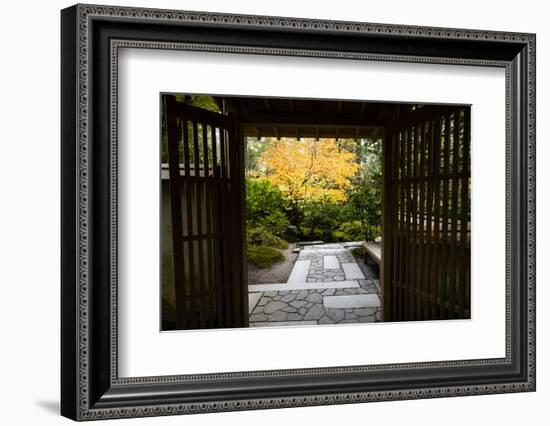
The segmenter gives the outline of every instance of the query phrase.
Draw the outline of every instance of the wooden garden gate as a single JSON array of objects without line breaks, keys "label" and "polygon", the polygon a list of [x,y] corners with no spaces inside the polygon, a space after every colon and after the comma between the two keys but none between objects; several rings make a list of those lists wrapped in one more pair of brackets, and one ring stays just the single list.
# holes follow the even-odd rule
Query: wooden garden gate
[{"label": "wooden garden gate", "polygon": [[466,106],[437,107],[423,106],[403,112],[396,106],[386,129],[384,148],[384,191],[382,272],[384,300],[384,321],[397,321],[464,318],[470,318],[470,108]]},{"label": "wooden garden gate", "polygon": [[173,264],[176,306],[176,329],[240,327],[248,325],[248,300],[245,275],[243,231],[244,181],[242,174],[242,148],[239,138],[239,129],[233,114],[221,114],[177,102],[173,95],[163,95],[167,132],[173,253]]}]

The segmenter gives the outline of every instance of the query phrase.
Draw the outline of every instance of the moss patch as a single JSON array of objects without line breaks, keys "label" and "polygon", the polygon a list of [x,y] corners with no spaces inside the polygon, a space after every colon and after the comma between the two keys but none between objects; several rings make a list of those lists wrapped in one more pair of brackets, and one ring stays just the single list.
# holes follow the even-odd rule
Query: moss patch
[{"label": "moss patch", "polygon": [[248,246],[247,253],[248,261],[257,266],[263,268],[269,267],[278,261],[283,260],[283,254],[277,249],[271,247],[260,245],[252,245]]}]

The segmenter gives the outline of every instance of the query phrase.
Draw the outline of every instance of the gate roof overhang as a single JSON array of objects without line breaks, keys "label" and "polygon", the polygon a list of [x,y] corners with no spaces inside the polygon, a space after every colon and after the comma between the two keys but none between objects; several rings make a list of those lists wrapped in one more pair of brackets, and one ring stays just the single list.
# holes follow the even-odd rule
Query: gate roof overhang
[{"label": "gate roof overhang", "polygon": [[245,136],[261,138],[261,137],[320,138],[339,138],[346,139],[377,138],[382,137],[388,111],[392,104],[377,102],[305,99],[244,97],[217,97],[215,101],[227,111],[236,112]]}]

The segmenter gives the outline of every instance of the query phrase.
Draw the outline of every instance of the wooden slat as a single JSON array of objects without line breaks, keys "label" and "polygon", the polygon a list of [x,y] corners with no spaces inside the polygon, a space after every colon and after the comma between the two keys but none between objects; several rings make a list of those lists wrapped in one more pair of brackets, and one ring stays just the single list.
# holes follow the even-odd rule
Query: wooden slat
[{"label": "wooden slat", "polygon": [[470,172],[470,125],[469,108],[464,109],[463,124],[463,137],[462,160],[462,173],[465,177],[461,178],[461,230],[460,234],[461,276],[459,284],[458,307],[458,316],[464,319],[465,309],[465,302],[467,286],[471,280],[468,279],[469,272],[468,261],[470,251],[466,249],[467,244],[468,224],[468,220],[470,207],[469,198],[469,181],[468,176]]},{"label": "wooden slat", "polygon": [[[222,241],[223,284],[221,284],[223,289],[224,319],[224,324],[231,324],[233,309],[231,302],[231,287],[230,264],[229,260],[231,255],[230,246],[230,239],[228,234],[230,231],[230,224],[227,215],[227,211],[222,212],[221,220],[223,236]],[[229,176],[226,151],[227,153],[227,137],[225,128],[220,128],[220,150],[221,172],[222,178],[228,178]],[[228,202],[227,184],[222,183],[221,188],[221,206],[227,206]]]},{"label": "wooden slat", "polygon": [[[231,296],[233,312],[232,317],[232,325],[237,326],[243,324],[244,319],[242,309],[244,303],[244,297],[240,283],[242,282],[241,269],[238,265],[241,258],[239,241],[241,234],[239,221],[242,213],[240,207],[236,205],[229,211],[230,226],[230,230],[234,244],[230,252],[232,292]],[[231,129],[233,137],[228,139],[228,159],[230,164],[234,166],[238,164],[239,150],[237,138],[238,130],[235,114],[229,114]],[[239,199],[238,195],[241,190],[238,174],[235,169],[230,168],[234,183],[230,187],[230,195],[229,199],[234,202]]]},{"label": "wooden slat", "polygon": [[[195,279],[199,289],[205,289],[204,257],[202,247],[202,201],[201,180],[196,179],[193,183],[193,189],[195,196],[194,201],[196,214],[195,219],[195,229],[198,240],[189,243],[193,246],[193,250],[197,249],[197,275]],[[194,172],[196,177],[200,177],[200,165],[199,130],[197,121],[193,121],[192,125],[193,133],[192,141],[193,145],[193,158]],[[207,320],[205,309],[207,302],[204,292],[201,292],[199,297],[195,297],[195,301],[199,303],[198,315],[200,328],[206,328]]]},{"label": "wooden slat", "polygon": [[[244,151],[242,142],[244,139],[241,134],[241,129],[236,114],[230,113],[227,117],[232,130],[233,136],[230,141],[229,147],[233,156],[231,164],[233,164],[232,177],[233,184],[231,186],[233,205],[231,210],[233,218],[233,223],[232,227],[233,231],[234,249],[242,253],[245,252],[244,240],[245,236],[244,219],[245,221],[245,199],[238,194],[245,194],[244,179]],[[234,267],[233,298],[235,310],[234,317],[234,327],[242,327],[248,325],[248,283],[245,276],[246,265],[245,256],[242,256],[240,265],[236,257]]]},{"label": "wooden slat", "polygon": [[181,328],[186,327],[186,312],[182,308],[185,303],[185,272],[183,259],[182,224],[179,161],[179,152],[178,148],[179,140],[177,121],[174,111],[175,98],[172,96],[165,96],[164,101],[168,146],[168,154],[170,183],[171,205],[172,235],[173,257],[174,278],[176,313],[176,327]]},{"label": "wooden slat", "polygon": [[412,128],[413,133],[412,142],[412,173],[414,178],[415,178],[411,185],[411,189],[412,193],[411,200],[412,215],[411,256],[412,267],[409,284],[412,288],[411,313],[408,320],[413,320],[417,319],[418,309],[420,304],[419,301],[420,294],[418,284],[419,284],[417,275],[418,267],[418,250],[417,246],[418,242],[418,171],[419,167],[418,163],[419,151],[418,126],[414,125]]},{"label": "wooden slat", "polygon": [[[404,316],[404,320],[408,320],[412,314],[411,303],[412,297],[411,293],[412,273],[413,268],[412,267],[412,235],[411,222],[413,213],[412,212],[412,193],[410,185],[406,185],[406,214],[405,218],[406,222],[405,232],[406,236],[406,247],[405,260],[406,264],[405,281],[408,285],[405,289]],[[407,140],[406,145],[406,177],[412,176],[412,160],[413,154],[412,145],[413,134],[410,128],[406,130]]]},{"label": "wooden slat", "polygon": [[459,137],[460,130],[458,109],[453,114],[452,152],[453,150],[452,170],[454,177],[452,181],[451,198],[451,230],[450,241],[451,245],[450,250],[450,258],[449,265],[450,269],[449,278],[449,296],[450,318],[455,318],[455,305],[457,285],[457,259],[459,254],[457,248],[457,239],[458,199],[459,191],[458,187],[459,181],[458,177],[459,157]]},{"label": "wooden slat", "polygon": [[218,150],[218,132],[223,131],[213,126],[212,131],[212,161],[213,165],[212,188],[213,213],[212,224],[214,232],[220,236],[214,240],[214,265],[216,286],[214,291],[216,304],[216,327],[222,327],[224,322],[225,313],[222,282],[223,284],[223,264],[222,260],[223,254],[223,235],[221,231],[221,224],[220,222],[221,216],[217,214],[220,210],[221,202],[221,180],[220,167],[218,167],[218,161],[219,157]]},{"label": "wooden slat", "polygon": [[240,274],[238,283],[241,296],[241,324],[238,325],[245,327],[249,325],[248,275],[246,252],[246,204],[245,171],[245,156],[244,135],[242,126],[238,126],[240,121],[236,115],[232,118],[235,125],[234,144],[237,151],[237,161],[235,167],[237,174],[236,180],[239,187],[239,191],[240,197],[236,197],[237,211],[237,239],[239,253],[245,254],[239,258],[241,263],[236,265],[236,267]]},{"label": "wooden slat", "polygon": [[[391,229],[386,230],[386,237],[391,239],[392,243],[392,251],[393,255],[391,261],[392,276],[390,280],[385,281],[391,286],[392,308],[390,318],[394,318],[398,309],[398,298],[397,289],[393,286],[398,274],[398,262],[397,264],[399,246],[398,241],[398,237],[396,233],[391,231],[397,226],[398,212],[398,193],[394,188],[395,185],[391,182],[397,182],[398,168],[399,166],[398,162],[399,140],[398,134],[393,133],[390,137],[391,139],[391,168],[391,175],[388,177],[392,180],[385,183],[389,189],[391,202]],[[369,243],[373,246],[366,246],[364,250],[368,253],[369,249],[372,253],[376,253],[376,244],[371,242]],[[378,264],[380,266],[380,258]]]},{"label": "wooden slat", "polygon": [[440,314],[440,310],[437,301],[440,297],[440,264],[441,256],[440,233],[440,228],[439,224],[441,216],[440,181],[439,176],[441,172],[441,151],[442,129],[442,121],[440,116],[435,123],[434,156],[433,164],[434,182],[434,210],[433,212],[434,222],[438,224],[433,231],[432,243],[434,252],[431,267],[432,291],[432,318],[439,318]]},{"label": "wooden slat", "polygon": [[[188,241],[186,245],[188,249],[189,281],[190,295],[188,301],[188,309],[191,323],[195,325],[197,320],[198,312],[198,306],[196,298],[196,293],[198,289],[195,273],[195,266],[194,245],[192,241]],[[194,235],[193,228],[193,212],[194,186],[191,182],[185,181],[184,187],[185,189],[184,193],[186,197],[186,201],[187,235],[190,236]],[[183,131],[184,176],[191,176],[190,157],[190,151],[189,147],[190,141],[188,122],[187,117],[183,116],[181,122],[182,131]]]},{"label": "wooden slat", "polygon": [[204,207],[205,229],[201,241],[202,246],[201,249],[205,251],[205,278],[206,286],[209,291],[206,302],[207,306],[207,326],[212,328],[214,315],[214,302],[213,297],[214,293],[212,289],[214,285],[212,277],[212,266],[213,262],[212,255],[212,246],[211,235],[212,233],[210,211],[211,205],[210,201],[211,197],[210,186],[210,167],[208,141],[208,124],[203,123],[202,130],[202,150],[203,156],[202,160],[203,182],[201,186],[201,190],[204,195]]},{"label": "wooden slat", "polygon": [[[448,299],[448,282],[449,256],[448,243],[449,239],[448,232],[449,202],[449,180],[444,180],[443,185],[442,216],[443,224],[441,233],[442,231],[441,266],[442,271],[440,280],[441,284],[440,297],[440,318],[444,319],[448,318],[448,312],[446,307],[446,303]],[[445,137],[443,151],[443,174],[448,173],[450,160],[450,115],[445,115]]]},{"label": "wooden slat", "polygon": [[434,192],[434,153],[435,123],[431,119],[428,124],[427,142],[427,156],[426,177],[427,181],[426,196],[426,236],[425,259],[425,272],[424,276],[426,281],[425,286],[426,292],[430,295],[426,298],[425,315],[425,320],[432,319],[434,299],[434,284],[432,271],[434,250],[433,230],[432,226],[433,222]]},{"label": "wooden slat", "polygon": [[420,293],[417,320],[426,319],[426,298],[427,292],[425,286],[424,268],[425,230],[426,226],[424,217],[426,212],[425,207],[425,190],[426,178],[425,174],[426,160],[426,126],[424,122],[421,123],[419,135],[421,139],[420,141],[419,180],[420,192],[419,196],[418,221],[418,235],[419,239],[418,244],[418,275]]},{"label": "wooden slat", "polygon": [[[405,276],[405,257],[406,253],[405,248],[404,232],[406,208],[406,194],[403,181],[405,177],[406,169],[405,171],[406,159],[406,137],[404,132],[399,132],[400,158],[400,178],[399,193],[400,205],[399,236],[399,271],[397,281],[403,280]],[[398,321],[404,320],[404,305],[405,303],[404,290],[400,287],[398,291],[398,301],[399,305],[398,312]]]},{"label": "wooden slat", "polygon": [[[393,293],[391,268],[392,262],[392,238],[391,234],[393,218],[393,198],[391,194],[391,181],[384,180],[382,187],[382,197],[385,204],[384,213],[382,220],[382,255],[384,260],[380,269],[381,274],[380,279],[384,293],[383,296],[383,302],[382,313],[385,318],[393,318]],[[382,159],[382,175],[391,176],[391,166],[393,138],[388,133],[388,138],[383,146]]]}]

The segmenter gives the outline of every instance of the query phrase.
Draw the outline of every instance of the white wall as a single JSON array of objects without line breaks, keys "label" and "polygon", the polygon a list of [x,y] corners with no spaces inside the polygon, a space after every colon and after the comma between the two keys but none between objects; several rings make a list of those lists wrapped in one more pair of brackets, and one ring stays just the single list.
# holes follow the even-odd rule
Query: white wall
[{"label": "white wall", "polygon": [[[58,416],[59,370],[59,39],[59,9],[71,5],[68,1],[53,0],[46,2],[26,1],[3,3],[1,24],[0,133],[0,323],[1,330],[0,357],[0,415],[3,424],[63,424],[69,421]],[[423,1],[399,1],[365,2],[342,0],[328,2],[285,0],[264,2],[249,0],[210,0],[112,1],[104,0],[103,4],[122,4],[136,6],[392,23],[533,32],[537,32],[538,162],[538,352],[538,389],[536,393],[334,406],[149,419],[122,420],[120,424],[167,424],[214,425],[302,424],[331,425],[345,422],[367,424],[397,424],[404,421],[408,426],[437,424],[460,425],[483,421],[496,425],[515,425],[531,420],[535,424],[544,424],[550,398],[550,376],[548,344],[550,337],[549,292],[546,286],[549,278],[550,235],[548,227],[550,170],[545,164],[549,156],[549,129],[544,120],[550,113],[547,78],[550,74],[550,30],[543,1],[538,0],[482,2],[478,0],[463,0],[459,2]]]}]

